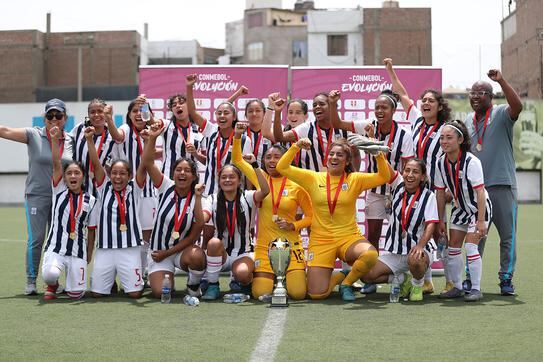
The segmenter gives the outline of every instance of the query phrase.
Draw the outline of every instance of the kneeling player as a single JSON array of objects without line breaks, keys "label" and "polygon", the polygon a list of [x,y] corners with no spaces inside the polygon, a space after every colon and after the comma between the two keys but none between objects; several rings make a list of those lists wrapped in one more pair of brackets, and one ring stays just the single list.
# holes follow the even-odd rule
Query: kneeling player
[{"label": "kneeling player", "polygon": [[[379,256],[378,262],[372,270],[361,279],[366,283],[387,283],[395,276],[399,278],[401,283],[401,296],[405,297],[409,296],[409,301],[421,301],[423,297],[423,286],[425,272],[433,260],[431,256],[435,246],[432,237],[438,218],[436,198],[432,191],[424,185],[427,180],[425,163],[419,159],[412,159],[406,163],[402,175],[397,172],[391,181],[392,211],[389,221],[384,250],[388,252]],[[408,271],[413,275],[413,279],[409,276]]]}]

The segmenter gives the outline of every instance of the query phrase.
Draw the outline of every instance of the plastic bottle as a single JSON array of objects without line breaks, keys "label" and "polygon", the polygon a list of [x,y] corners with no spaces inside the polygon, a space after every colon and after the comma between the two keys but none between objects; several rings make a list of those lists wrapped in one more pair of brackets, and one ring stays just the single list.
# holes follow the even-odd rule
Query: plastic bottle
[{"label": "plastic bottle", "polygon": [[232,293],[228,294],[225,294],[223,298],[223,302],[228,303],[233,303],[231,304],[237,303],[241,303],[246,301],[250,299],[250,296],[245,294],[239,293]]},{"label": "plastic bottle", "polygon": [[150,111],[148,103],[146,103],[142,105],[140,109],[141,117],[143,121],[148,122],[151,118],[151,116]]},{"label": "plastic bottle", "polygon": [[400,284],[397,276],[394,276],[390,285],[390,294],[389,301],[392,303],[397,303],[399,302],[400,290]]},{"label": "plastic bottle", "polygon": [[169,304],[171,301],[171,284],[170,275],[166,274],[163,280],[162,286],[161,303],[165,304]]},{"label": "plastic bottle", "polygon": [[184,304],[190,306],[198,306],[200,303],[199,299],[197,297],[189,295],[185,295],[185,296],[183,299]]}]

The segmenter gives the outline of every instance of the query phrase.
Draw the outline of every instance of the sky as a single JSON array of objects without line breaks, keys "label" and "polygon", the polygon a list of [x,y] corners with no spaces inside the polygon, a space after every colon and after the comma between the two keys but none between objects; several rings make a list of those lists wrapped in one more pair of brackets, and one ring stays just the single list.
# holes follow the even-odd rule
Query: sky
[{"label": "sky", "polygon": [[[149,23],[149,40],[184,40],[197,39],[202,46],[223,48],[225,41],[224,23],[241,19],[245,8],[245,0],[212,0],[182,1],[156,0],[150,2],[119,0],[94,0],[90,3],[70,0],[28,0],[24,1],[10,1],[8,6],[3,7],[2,19],[0,23],[0,30],[36,29],[45,32],[46,24],[46,12],[52,12],[52,32],[75,31],[122,30],[136,30],[143,34],[144,23]],[[486,79],[486,70],[493,68],[500,68],[501,19],[507,14],[506,0],[399,0],[401,7],[432,7],[432,28],[433,66],[443,67],[443,87],[469,87],[477,79]],[[320,8],[330,8],[381,7],[382,0],[315,0],[315,7]],[[293,8],[294,0],[282,0],[282,8]]]}]

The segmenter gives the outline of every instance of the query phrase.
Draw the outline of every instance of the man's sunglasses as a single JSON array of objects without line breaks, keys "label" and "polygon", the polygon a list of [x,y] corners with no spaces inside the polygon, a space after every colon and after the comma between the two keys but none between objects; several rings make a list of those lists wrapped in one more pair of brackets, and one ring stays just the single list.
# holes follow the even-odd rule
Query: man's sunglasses
[{"label": "man's sunglasses", "polygon": [[57,120],[62,120],[64,118],[64,114],[63,113],[59,113],[51,114],[53,113],[48,113],[47,115],[46,113],[46,118],[50,121],[54,119],[55,118]]}]

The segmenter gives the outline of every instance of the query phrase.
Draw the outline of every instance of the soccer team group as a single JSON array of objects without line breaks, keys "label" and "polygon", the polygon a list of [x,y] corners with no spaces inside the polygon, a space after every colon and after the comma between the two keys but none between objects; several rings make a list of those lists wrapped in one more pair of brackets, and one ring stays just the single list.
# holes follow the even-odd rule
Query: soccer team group
[{"label": "soccer team group", "polygon": [[[473,111],[464,121],[451,120],[451,110],[439,90],[426,89],[420,97],[419,110],[394,71],[391,58],[383,60],[393,86],[375,98],[375,119],[364,121],[341,120],[338,113],[339,92],[335,90],[315,95],[312,107],[314,120],[308,121],[308,105],[301,99],[284,100],[279,93],[269,94],[267,106],[258,98],[246,103],[244,121],[238,120],[234,100],[250,91],[242,86],[215,110],[215,123],[209,122],[196,111],[193,90],[197,75],[186,76],[186,93],[172,95],[168,101],[171,119],[155,119],[144,94],[130,102],[125,123],[117,129],[112,118],[112,107],[99,99],[90,101],[87,118],[68,133],[63,130],[68,113],[64,102],[55,98],[46,103],[43,128],[13,128],[0,126],[0,137],[27,144],[30,168],[26,183],[25,204],[28,227],[28,246],[26,251],[27,295],[35,295],[39,268],[45,285],[44,301],[58,298],[60,274],[65,273],[65,291],[71,299],[81,299],[87,290],[87,265],[93,262],[89,291],[95,298],[113,294],[119,280],[125,294],[133,298],[141,297],[147,280],[153,297],[160,298],[164,276],[172,278],[177,267],[187,272],[187,293],[209,301],[220,297],[219,273],[230,272],[230,288],[258,298],[272,293],[275,278],[268,256],[269,243],[279,238],[290,241],[291,259],[285,279],[290,299],[326,299],[337,285],[343,301],[355,301],[354,282],[363,281],[362,293],[373,293],[378,283],[400,282],[400,295],[412,301],[423,300],[423,294],[435,292],[430,273],[435,248],[441,243],[446,282],[439,298],[463,298],[467,301],[481,301],[482,254],[490,222],[496,225],[500,238],[499,284],[502,295],[514,295],[513,276],[516,259],[516,186],[512,142],[513,127],[523,107],[520,99],[498,70],[489,70],[488,77],[500,85],[508,103],[494,106],[492,85],[484,80],[474,83],[468,95]],[[365,191],[367,237],[363,236],[357,224],[357,198]],[[392,119],[400,102],[411,125],[401,126]],[[373,151],[363,146],[364,142],[376,140],[388,148],[388,152]],[[389,220],[384,246],[378,247],[384,219]],[[305,228],[310,238],[307,252],[303,249],[300,233]],[[362,148],[370,155],[366,168],[360,171]],[[338,257],[346,266],[342,272],[333,272]],[[452,203],[452,212],[446,216],[447,203]],[[280,120],[286,108],[286,127]],[[206,169],[200,177],[198,167]]]}]

